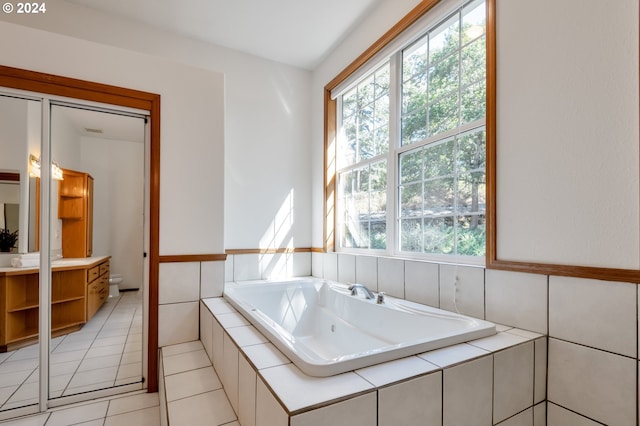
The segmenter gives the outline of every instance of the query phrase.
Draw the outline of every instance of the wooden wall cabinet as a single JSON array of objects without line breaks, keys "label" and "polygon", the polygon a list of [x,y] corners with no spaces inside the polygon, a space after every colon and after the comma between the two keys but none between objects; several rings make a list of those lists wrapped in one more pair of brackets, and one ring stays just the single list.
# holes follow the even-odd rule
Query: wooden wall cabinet
[{"label": "wooden wall cabinet", "polygon": [[80,258],[92,256],[93,228],[93,178],[87,173],[67,169],[63,169],[64,180],[59,181],[58,217],[62,220],[62,257],[67,258]]}]

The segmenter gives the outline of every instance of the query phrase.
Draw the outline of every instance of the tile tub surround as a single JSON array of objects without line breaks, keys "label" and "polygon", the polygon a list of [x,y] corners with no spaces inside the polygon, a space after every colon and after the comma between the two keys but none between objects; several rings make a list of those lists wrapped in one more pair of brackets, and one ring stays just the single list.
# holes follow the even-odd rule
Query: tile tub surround
[{"label": "tile tub surround", "polygon": [[[482,319],[546,335],[549,339],[548,343],[535,345],[536,363],[547,353],[549,377],[548,384],[542,378],[536,381],[536,398],[546,392],[548,402],[547,421],[550,426],[605,424],[635,424],[640,402],[638,390],[640,382],[640,327],[640,292],[637,284],[487,269],[471,266],[457,266],[458,274],[452,274],[451,265],[411,259],[394,259],[393,269],[399,271],[398,262],[404,263],[404,289],[405,299],[441,308],[449,307],[455,290],[457,308],[464,314],[485,311]],[[348,259],[341,253],[316,253],[312,257],[312,272],[314,277],[338,280],[340,274],[357,276],[358,265],[364,264],[356,260],[357,254]],[[388,278],[385,269],[389,267],[386,257],[367,256],[377,260],[379,288]],[[529,415],[524,413],[512,418],[511,424],[524,424],[518,420]],[[393,282],[393,286],[400,292],[400,282]],[[399,280],[401,274],[396,274],[394,278]]]},{"label": "tile tub surround", "polygon": [[437,425],[484,424],[488,425],[529,424],[525,418],[542,425],[546,414],[546,389],[546,336],[508,327],[499,326],[500,332],[493,336],[325,378],[306,376],[270,343],[223,298],[202,299],[200,306],[202,343],[241,425],[250,426],[380,425],[416,425],[416,419],[428,419]]}]

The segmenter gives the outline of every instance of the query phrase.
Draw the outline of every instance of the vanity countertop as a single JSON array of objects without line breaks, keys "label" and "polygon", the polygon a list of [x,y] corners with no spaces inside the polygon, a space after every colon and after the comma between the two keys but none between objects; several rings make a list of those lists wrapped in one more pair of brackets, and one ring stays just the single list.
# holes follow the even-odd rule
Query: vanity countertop
[{"label": "vanity countertop", "polygon": [[[96,257],[78,258],[63,258],[54,260],[50,263],[53,271],[58,271],[78,269],[87,269],[97,265],[109,259],[112,256],[94,256]],[[39,268],[35,267],[17,268],[9,266],[10,267],[0,267],[0,276],[7,275],[18,275],[35,273],[39,272]]]}]

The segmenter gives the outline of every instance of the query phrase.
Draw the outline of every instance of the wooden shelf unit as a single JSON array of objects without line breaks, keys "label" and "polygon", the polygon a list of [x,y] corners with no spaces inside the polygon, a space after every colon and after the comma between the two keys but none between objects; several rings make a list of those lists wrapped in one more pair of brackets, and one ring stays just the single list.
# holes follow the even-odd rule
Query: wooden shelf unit
[{"label": "wooden shelf unit", "polygon": [[63,169],[64,180],[58,181],[58,216],[62,221],[62,255],[66,258],[75,258],[90,257],[92,253],[93,209],[93,178],[87,173],[67,169]]},{"label": "wooden shelf unit", "polygon": [[[52,269],[51,292],[51,332],[53,336],[64,334],[80,329],[97,311],[108,297],[109,256],[92,261],[88,259],[86,265],[68,266]],[[0,353],[36,342],[38,336],[39,314],[39,272],[36,268],[24,270],[15,269],[8,272],[0,272]]]}]

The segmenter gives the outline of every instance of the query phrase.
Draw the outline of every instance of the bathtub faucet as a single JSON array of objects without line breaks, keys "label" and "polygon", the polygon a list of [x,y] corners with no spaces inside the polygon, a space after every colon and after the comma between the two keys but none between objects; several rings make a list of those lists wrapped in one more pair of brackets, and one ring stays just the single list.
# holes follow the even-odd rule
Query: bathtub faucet
[{"label": "bathtub faucet", "polygon": [[376,298],[372,291],[368,289],[365,285],[359,284],[353,284],[348,287],[348,288],[351,292],[351,296],[356,296],[359,288],[360,289],[365,293],[366,300],[367,299],[372,299]]}]

